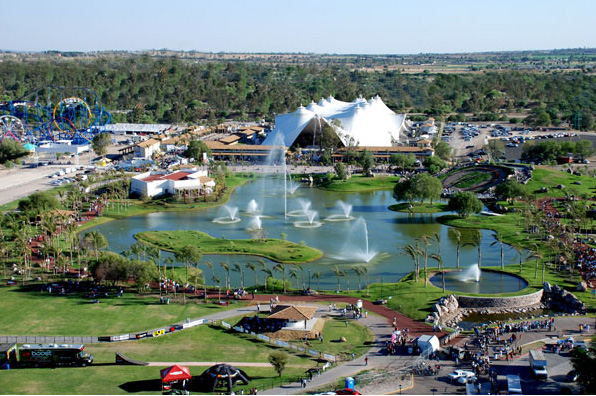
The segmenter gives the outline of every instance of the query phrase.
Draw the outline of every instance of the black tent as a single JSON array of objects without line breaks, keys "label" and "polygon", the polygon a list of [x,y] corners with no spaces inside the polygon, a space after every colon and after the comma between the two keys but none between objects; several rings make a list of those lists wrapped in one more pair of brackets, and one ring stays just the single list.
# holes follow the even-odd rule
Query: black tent
[{"label": "black tent", "polygon": [[246,385],[249,383],[248,377],[245,372],[233,366],[225,364],[217,364],[204,371],[201,375],[200,379],[203,390],[210,392],[214,392],[217,387],[227,386],[228,392],[231,392],[234,385],[239,381]]}]

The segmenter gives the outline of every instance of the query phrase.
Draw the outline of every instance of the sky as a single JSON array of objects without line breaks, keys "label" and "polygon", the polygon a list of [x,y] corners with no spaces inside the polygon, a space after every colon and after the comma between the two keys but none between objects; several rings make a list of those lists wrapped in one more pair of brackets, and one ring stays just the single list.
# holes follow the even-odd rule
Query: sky
[{"label": "sky", "polygon": [[533,50],[596,47],[596,0],[408,0],[303,0],[299,1],[269,0],[63,0],[56,2],[45,0],[14,1],[2,0],[0,8],[0,50],[23,51],[94,51],[121,50],[136,51],[158,49],[211,52],[266,52],[349,54],[403,54]]}]

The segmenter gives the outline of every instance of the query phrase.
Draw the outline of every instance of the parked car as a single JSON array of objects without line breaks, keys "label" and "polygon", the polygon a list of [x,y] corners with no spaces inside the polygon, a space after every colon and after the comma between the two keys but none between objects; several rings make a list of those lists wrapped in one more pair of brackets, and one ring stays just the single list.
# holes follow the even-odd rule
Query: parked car
[{"label": "parked car", "polygon": [[465,378],[475,376],[475,373],[471,371],[465,370],[456,370],[449,374],[448,373],[448,378],[450,382],[452,382],[456,381],[460,378]]}]

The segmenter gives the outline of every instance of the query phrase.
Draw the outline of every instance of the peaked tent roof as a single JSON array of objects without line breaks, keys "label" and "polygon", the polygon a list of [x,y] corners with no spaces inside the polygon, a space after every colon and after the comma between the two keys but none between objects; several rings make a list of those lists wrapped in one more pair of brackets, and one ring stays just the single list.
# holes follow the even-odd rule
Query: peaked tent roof
[{"label": "peaked tent roof", "polygon": [[[399,140],[399,134],[405,124],[405,115],[397,114],[387,107],[379,96],[367,100],[360,97],[351,102],[342,102],[330,96],[326,98],[322,98],[318,103],[312,102],[306,107],[301,106],[294,112],[276,116],[275,129],[268,135],[263,144],[268,145],[274,145],[281,136],[286,147],[290,147],[301,133],[309,126],[313,127],[315,123],[331,125],[344,145],[371,146],[378,146],[389,147]],[[332,119],[341,122],[339,127],[331,124]]]},{"label": "peaked tent roof", "polygon": [[309,320],[313,318],[317,310],[317,307],[303,306],[297,306],[277,305],[272,312],[268,317],[268,319],[272,319],[293,320],[295,321],[300,320]]},{"label": "peaked tent roof", "polygon": [[191,375],[189,370],[186,366],[173,365],[173,366],[160,370],[160,374],[161,376],[162,382],[170,382],[178,380],[188,380],[192,379],[192,375]]}]

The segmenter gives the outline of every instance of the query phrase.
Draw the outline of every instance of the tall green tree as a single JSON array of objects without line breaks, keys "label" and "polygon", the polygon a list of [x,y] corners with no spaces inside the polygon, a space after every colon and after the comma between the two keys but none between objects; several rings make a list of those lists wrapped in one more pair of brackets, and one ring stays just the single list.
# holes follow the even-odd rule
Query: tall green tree
[{"label": "tall green tree", "polygon": [[369,175],[371,170],[375,163],[375,160],[372,152],[366,149],[364,149],[361,153],[359,159],[359,163],[362,167],[363,171],[363,173],[365,176]]},{"label": "tall green tree", "polygon": [[202,257],[202,253],[198,247],[193,245],[186,245],[176,252],[175,255],[177,261],[184,263],[185,267],[185,284],[183,290],[183,302],[186,303],[186,288],[189,283],[188,280],[188,274],[189,266],[193,265],[197,266],[200,261]]},{"label": "tall green tree", "polygon": [[287,365],[289,359],[289,355],[285,352],[281,351],[275,351],[270,353],[268,360],[280,378]]},{"label": "tall green tree", "polygon": [[448,209],[457,212],[460,217],[465,218],[469,217],[472,214],[476,214],[481,212],[484,205],[482,203],[477,197],[475,193],[467,191],[462,192],[457,192],[451,196],[448,202]]},{"label": "tall green tree", "polygon": [[589,348],[585,349],[581,348],[576,348],[572,351],[571,362],[578,375],[578,381],[584,388],[585,394],[596,394],[596,370],[593,369],[596,367],[596,336],[593,335]]},{"label": "tall green tree", "polygon": [[112,135],[106,132],[95,135],[92,140],[92,148],[96,155],[101,156],[105,156],[112,139]]},{"label": "tall green tree", "polygon": [[194,159],[196,163],[197,162],[201,162],[204,154],[206,155],[210,155],[211,151],[205,142],[201,140],[191,140],[187,147],[187,148],[184,152],[184,158]]}]

